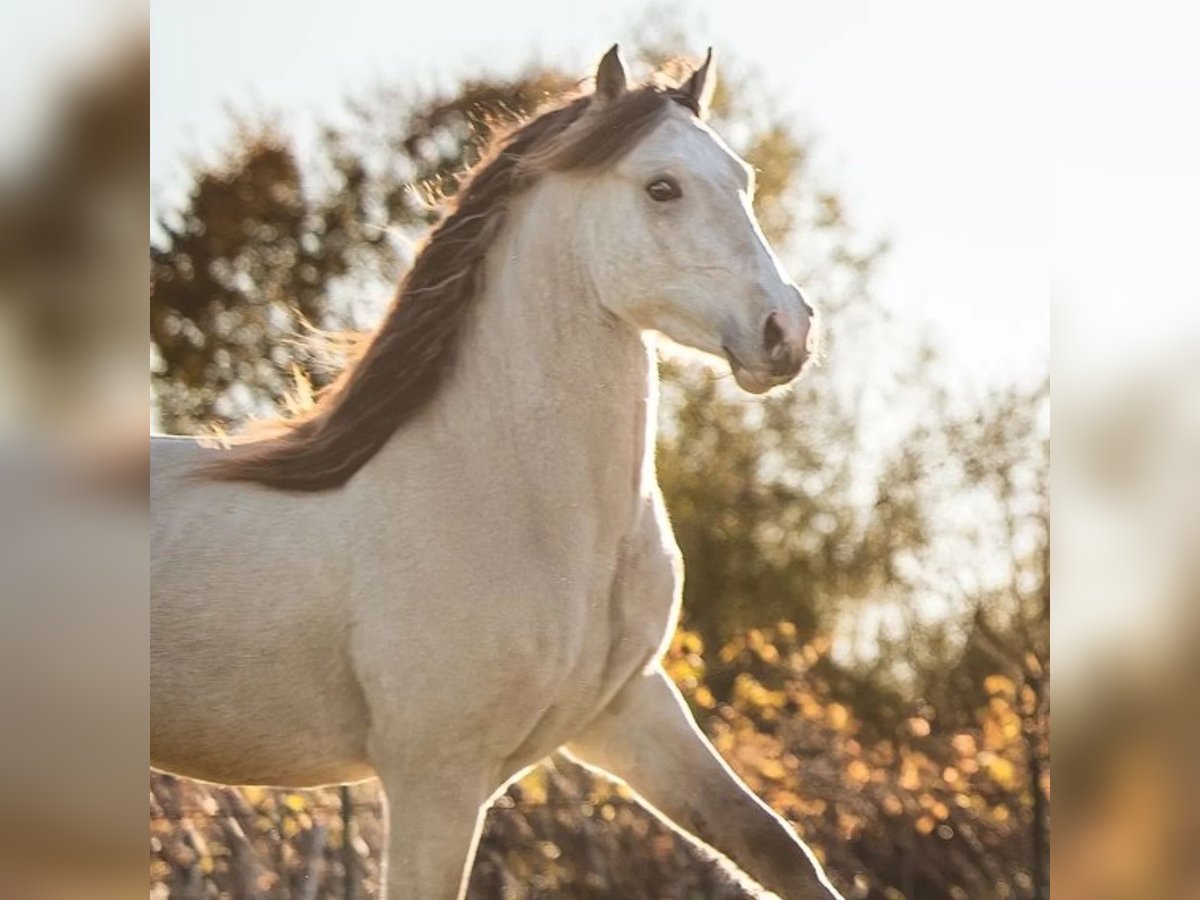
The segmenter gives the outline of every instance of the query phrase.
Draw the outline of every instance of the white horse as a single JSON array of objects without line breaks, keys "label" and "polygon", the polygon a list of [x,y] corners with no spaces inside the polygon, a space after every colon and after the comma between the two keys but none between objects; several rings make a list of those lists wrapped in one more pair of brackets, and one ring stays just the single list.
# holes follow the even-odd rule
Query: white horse
[{"label": "white horse", "polygon": [[595,89],[512,132],[476,170],[402,282],[396,302],[360,359],[308,417],[277,436],[220,451],[177,437],[152,441],[151,761],[156,768],[220,783],[313,786],[379,777],[389,804],[385,881],[391,900],[461,898],[486,808],[506,785],[556,750],[624,781],[669,823],[725,855],[765,888],[795,900],[838,896],[796,834],[734,775],[699,730],[658,660],[677,620],[682,566],[657,486],[653,462],[658,377],[648,332],[727,359],[740,386],[757,394],[794,379],[806,361],[813,314],[767,244],[752,213],[753,173],[702,121],[713,84],[708,60],[679,87],[631,86],[615,46],[598,65]]}]

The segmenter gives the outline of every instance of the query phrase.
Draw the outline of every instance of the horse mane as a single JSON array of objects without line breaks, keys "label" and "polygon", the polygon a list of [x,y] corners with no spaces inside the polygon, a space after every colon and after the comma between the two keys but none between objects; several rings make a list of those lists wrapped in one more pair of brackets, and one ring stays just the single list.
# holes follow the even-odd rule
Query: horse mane
[{"label": "horse mane", "polygon": [[454,361],[457,339],[472,301],[482,291],[487,251],[504,224],[511,199],[534,184],[545,172],[595,170],[616,161],[648,132],[672,101],[701,113],[691,92],[650,83],[599,104],[594,93],[573,98],[498,137],[478,164],[465,175],[444,219],[434,228],[404,278],[380,327],[367,340],[361,353],[320,396],[309,410],[278,424],[271,436],[236,444],[202,471],[217,480],[257,483],[280,489],[313,492],[340,487],[379,451],[392,434],[430,402]]}]

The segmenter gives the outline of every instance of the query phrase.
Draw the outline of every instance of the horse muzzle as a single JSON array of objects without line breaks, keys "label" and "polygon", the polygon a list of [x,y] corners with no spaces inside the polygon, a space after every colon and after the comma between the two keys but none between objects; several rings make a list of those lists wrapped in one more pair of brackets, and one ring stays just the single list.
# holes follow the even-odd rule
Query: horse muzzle
[{"label": "horse muzzle", "polygon": [[740,355],[727,343],[722,347],[738,385],[751,393],[759,394],[792,381],[799,375],[812,356],[816,338],[815,313],[797,289],[798,308],[781,308],[771,311],[766,317],[759,333],[759,345],[752,354]]}]

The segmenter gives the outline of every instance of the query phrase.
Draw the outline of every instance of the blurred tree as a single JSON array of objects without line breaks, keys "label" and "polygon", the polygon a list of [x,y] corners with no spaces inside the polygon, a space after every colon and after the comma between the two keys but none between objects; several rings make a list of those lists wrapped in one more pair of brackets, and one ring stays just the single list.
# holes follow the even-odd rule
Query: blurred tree
[{"label": "blurred tree", "polygon": [[192,190],[184,209],[158,219],[159,236],[152,246],[151,340],[155,353],[155,399],[161,427],[168,432],[192,433],[217,424],[231,426],[281,407],[295,384],[294,365],[300,363],[319,386],[326,375],[296,338],[306,324],[333,330],[363,325],[362,294],[382,294],[397,280],[406,261],[403,249],[437,218],[436,198],[453,193],[456,175],[471,165],[496,128],[531,113],[539,104],[572,86],[563,75],[535,71],[513,80],[471,80],[452,96],[417,96],[395,89],[382,89],[366,100],[349,104],[349,125],[324,128],[311,173],[303,174],[290,144],[278,129],[240,122],[234,148],[218,168],[195,167]]},{"label": "blurred tree", "polygon": [[[169,431],[194,432],[213,422],[232,420],[282,404],[291,382],[287,375],[295,357],[294,337],[303,321],[327,325],[337,313],[328,301],[331,282],[349,271],[356,253],[381,243],[381,234],[361,227],[363,208],[363,171],[353,159],[338,158],[341,188],[315,200],[305,192],[294,155],[279,136],[265,132],[242,135],[241,146],[221,170],[197,172],[189,204],[174,221],[160,220],[163,241],[152,247],[151,337],[156,354],[155,369],[156,404],[162,426]],[[242,391],[241,403],[235,403],[234,387]]]}]

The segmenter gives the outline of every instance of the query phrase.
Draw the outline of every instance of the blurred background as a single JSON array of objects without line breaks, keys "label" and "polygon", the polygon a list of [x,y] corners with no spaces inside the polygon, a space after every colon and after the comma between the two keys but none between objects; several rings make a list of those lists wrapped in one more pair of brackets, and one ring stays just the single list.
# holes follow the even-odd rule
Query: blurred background
[{"label": "blurred background", "polygon": [[[1197,890],[1195,648],[1200,485],[1200,288],[1194,212],[1200,202],[1193,15],[1152,1],[1134,12],[1024,3],[984,11],[946,2],[656,5],[626,0],[570,11],[544,0],[464,5],[294,2],[151,4],[104,0],[4,7],[0,51],[0,595],[0,895],[123,898],[145,891],[145,430],[209,433],[289,410],[331,375],[300,337],[305,321],[323,328],[372,328],[444,196],[492,133],[577,86],[614,39],[641,74],[716,47],[721,75],[714,125],[758,170],[757,214],[791,272],[825,314],[826,362],[787,395],[763,401],[740,396],[726,372],[666,359],[658,468],[688,569],[683,615],[667,665],[721,755],[810,842],[848,898],[1043,898],[1049,896],[1050,751],[1049,346],[1055,341],[1055,641],[1059,798],[1053,876],[1063,898],[1192,897]],[[151,897],[371,897],[377,889],[380,802],[372,784],[318,793],[225,788],[150,775]],[[489,815],[471,897],[734,898],[747,889],[631,802],[628,794],[556,758],[513,787]],[[150,403],[146,395],[145,287],[149,285]]]}]

